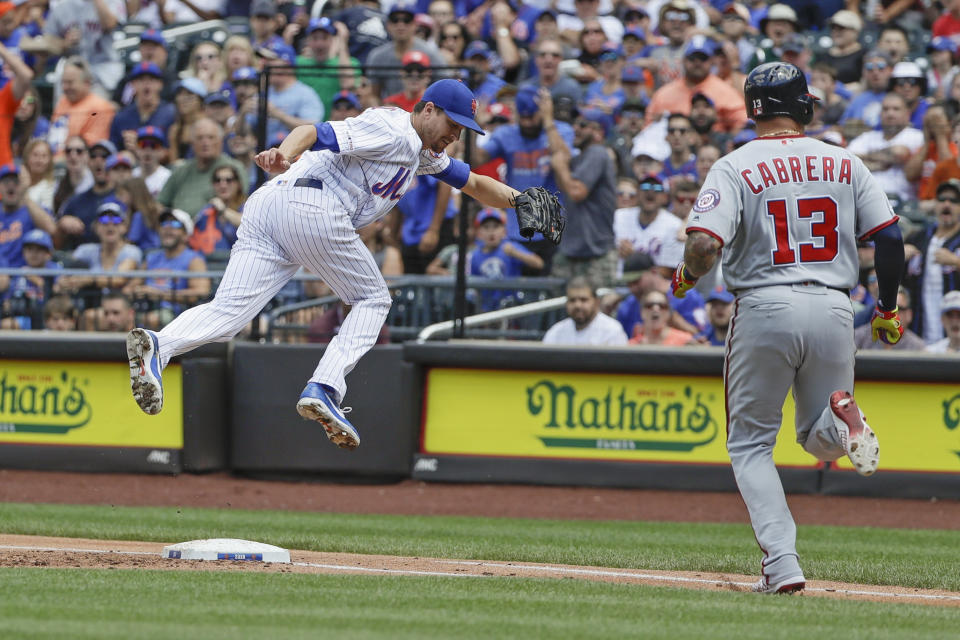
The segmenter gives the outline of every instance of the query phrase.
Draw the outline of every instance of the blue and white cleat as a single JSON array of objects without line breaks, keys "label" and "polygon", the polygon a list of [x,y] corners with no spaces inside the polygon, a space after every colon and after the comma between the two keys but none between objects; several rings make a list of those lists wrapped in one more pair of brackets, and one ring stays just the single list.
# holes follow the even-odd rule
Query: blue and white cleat
[{"label": "blue and white cleat", "polygon": [[146,329],[138,328],[127,333],[126,343],[130,369],[131,387],[134,398],[141,409],[149,415],[156,415],[161,411],[163,404],[163,390],[156,334]]},{"label": "blue and white cleat", "polygon": [[330,396],[323,386],[317,383],[309,382],[303,391],[297,404],[297,411],[303,418],[319,422],[323,427],[330,441],[339,447],[350,450],[356,449],[360,443],[359,431],[344,417],[344,412],[350,412],[349,408],[341,409]]}]

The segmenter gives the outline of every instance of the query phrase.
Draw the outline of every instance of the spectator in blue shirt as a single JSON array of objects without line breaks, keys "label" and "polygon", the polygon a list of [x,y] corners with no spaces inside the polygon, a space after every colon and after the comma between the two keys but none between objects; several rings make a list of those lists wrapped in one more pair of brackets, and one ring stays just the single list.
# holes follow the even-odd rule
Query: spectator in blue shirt
[{"label": "spectator in blue shirt", "polygon": [[137,147],[137,130],[142,127],[152,125],[166,133],[176,118],[176,109],[173,104],[163,101],[161,95],[164,85],[164,76],[162,70],[154,63],[144,62],[134,67],[129,76],[134,92],[133,102],[119,111],[111,123],[110,140],[119,149],[125,149],[135,154]]},{"label": "spectator in blue shirt", "polygon": [[116,147],[108,140],[100,140],[89,148],[89,167],[93,176],[94,184],[89,190],[75,195],[65,202],[57,224],[58,234],[62,240],[60,244],[62,248],[72,250],[82,243],[97,242],[98,239],[93,229],[93,223],[98,208],[106,199],[114,197],[114,183],[106,166],[108,158],[116,154]]},{"label": "spectator in blue shirt", "polygon": [[23,254],[24,237],[35,227],[49,233],[55,230],[55,226],[52,218],[44,209],[26,197],[19,176],[19,171],[14,164],[0,165],[0,196],[2,203],[0,210],[0,260],[11,267],[21,267],[26,263]]},{"label": "spectator in blue shirt", "polygon": [[[42,327],[42,309],[44,300],[52,294],[54,278],[24,273],[9,279],[9,283],[3,294],[3,307],[5,316],[0,327],[4,329],[20,329],[25,330]],[[23,259],[26,267],[36,269],[61,269],[60,264],[51,260],[53,245],[49,232],[35,228],[25,234],[23,238]]]},{"label": "spectator in blue shirt", "polygon": [[[483,208],[477,215],[475,221],[478,246],[470,252],[468,257],[469,275],[493,279],[507,279],[520,277],[525,266],[533,270],[543,269],[543,260],[537,255],[506,239],[506,223],[507,215],[501,210],[490,208]],[[509,290],[482,289],[480,293],[481,311],[489,311],[499,309],[513,292]]]},{"label": "spectator in blue shirt", "polygon": [[476,97],[484,106],[496,101],[497,92],[506,84],[502,79],[491,72],[491,60],[495,55],[487,44],[480,39],[469,44],[464,51],[463,58],[466,63],[472,70],[467,82]]},{"label": "spectator in blue shirt", "polygon": [[[273,69],[269,75],[267,139],[272,139],[279,133],[285,134],[300,125],[312,125],[324,120],[324,107],[318,95],[309,87],[296,79],[293,69],[281,70]],[[265,67],[275,67],[294,66],[295,54],[293,48],[281,42],[267,47],[262,47],[256,52],[264,61]]]},{"label": "spectator in blue shirt", "polygon": [[844,113],[841,122],[852,119],[861,120],[869,129],[878,128],[880,124],[881,104],[888,90],[888,85],[893,69],[893,64],[890,57],[886,52],[879,50],[873,50],[865,56],[863,67],[863,79],[864,89],[852,99]]},{"label": "spectator in blue shirt", "polygon": [[699,344],[708,344],[714,346],[724,346],[729,327],[733,309],[734,296],[722,286],[718,286],[706,296],[706,307],[708,324],[704,330],[695,337]]},{"label": "spectator in blue shirt", "polygon": [[664,183],[676,178],[697,180],[696,161],[696,156],[691,150],[691,139],[695,137],[695,133],[690,118],[686,115],[674,113],[668,116],[666,140],[670,147],[671,151],[670,155],[664,160],[662,172],[658,176]]},{"label": "spectator in blue shirt", "polygon": [[[532,186],[541,186],[552,192],[559,191],[550,162],[551,158],[549,139],[554,138],[555,145],[563,145],[569,150],[573,145],[573,128],[568,124],[554,120],[551,107],[548,121],[541,113],[538,101],[550,100],[549,95],[544,92],[544,98],[539,98],[535,88],[524,87],[517,93],[515,104],[517,115],[517,124],[502,125],[482,141],[474,156],[474,164],[478,166],[496,158],[503,158],[507,167],[506,182],[521,191]],[[537,233],[531,242],[526,245],[544,259],[548,266],[556,247]],[[507,220],[507,238],[515,242],[527,242],[520,234],[515,215],[508,211]]]}]

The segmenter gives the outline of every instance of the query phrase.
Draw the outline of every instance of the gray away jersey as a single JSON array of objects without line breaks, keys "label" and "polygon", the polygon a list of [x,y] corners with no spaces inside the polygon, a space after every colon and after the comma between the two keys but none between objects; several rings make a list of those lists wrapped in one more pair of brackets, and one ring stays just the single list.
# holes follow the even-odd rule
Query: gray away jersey
[{"label": "gray away jersey", "polygon": [[709,171],[687,223],[687,231],[702,231],[722,241],[723,275],[730,290],[811,281],[835,288],[848,289],[856,285],[859,267],[856,241],[898,220],[882,190],[860,159],[843,149],[811,138],[793,136],[754,140],[723,157]]}]

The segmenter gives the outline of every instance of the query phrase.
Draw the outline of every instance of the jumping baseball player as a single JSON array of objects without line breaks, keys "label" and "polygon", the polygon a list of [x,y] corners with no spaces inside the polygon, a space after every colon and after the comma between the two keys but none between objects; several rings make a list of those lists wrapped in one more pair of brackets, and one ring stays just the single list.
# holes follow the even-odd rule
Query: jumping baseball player
[{"label": "jumping baseball player", "polygon": [[714,265],[722,247],[723,273],[728,289],[737,295],[726,344],[725,381],[727,408],[727,445],[735,477],[764,557],[761,578],[752,590],[764,593],[793,593],[806,585],[796,552],[796,530],[772,457],[786,394],[792,385],[795,403],[797,440],[809,453],[826,462],[847,455],[860,475],[872,475],[878,466],[879,443],[853,398],[854,370],[853,310],[848,293],[858,280],[857,239],[870,238],[875,244],[880,296],[871,321],[873,338],[896,344],[903,332],[895,304],[904,255],[901,235],[888,200],[860,159],[843,149],[803,136],[803,127],[811,121],[814,102],[802,72],[793,65],[777,62],[757,66],[744,83],[747,111],[757,124],[758,138],[719,160],[708,173],[688,222],[684,261],[677,267],[673,281],[674,295],[681,296]]},{"label": "jumping baseball player", "polygon": [[145,413],[158,414],[163,405],[162,370],[173,357],[210,342],[228,341],[254,318],[301,266],[320,276],[352,310],[329,345],[296,405],[302,417],[321,422],[330,440],[342,448],[353,449],[360,445],[358,430],[346,419],[340,405],[346,391],[345,376],[375,343],[391,304],[391,297],[374,260],[356,230],[386,215],[403,195],[415,174],[432,174],[488,206],[502,208],[514,207],[520,192],[493,179],[472,173],[466,164],[448,156],[444,150],[459,137],[464,126],[484,134],[474,119],[478,102],[464,83],[446,78],[431,85],[411,113],[391,107],[369,109],[353,119],[296,127],[278,147],[257,154],[257,165],[276,176],[256,191],[248,200],[230,260],[213,301],[185,311],[159,333],[139,328],[128,333],[127,346],[134,399]]}]

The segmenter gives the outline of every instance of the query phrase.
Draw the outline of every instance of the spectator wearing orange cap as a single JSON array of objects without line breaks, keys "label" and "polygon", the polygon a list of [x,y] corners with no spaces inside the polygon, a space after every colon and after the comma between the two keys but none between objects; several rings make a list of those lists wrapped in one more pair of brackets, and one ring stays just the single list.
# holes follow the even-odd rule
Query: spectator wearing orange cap
[{"label": "spectator wearing orange cap", "polygon": [[400,74],[403,86],[403,91],[384,98],[384,105],[389,106],[396,106],[411,112],[420,99],[431,80],[430,59],[425,53],[415,50],[410,50],[401,59],[402,69]]},{"label": "spectator wearing orange cap", "polygon": [[12,163],[11,134],[14,123],[14,118],[22,99],[30,86],[34,74],[26,65],[19,56],[0,44],[0,59],[3,63],[13,74],[13,79],[5,84],[0,91],[0,166]]}]

